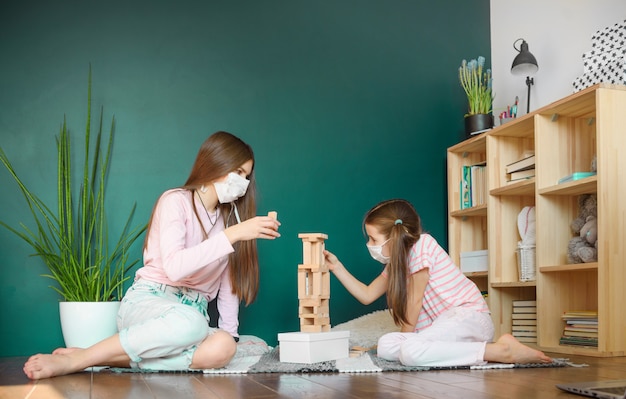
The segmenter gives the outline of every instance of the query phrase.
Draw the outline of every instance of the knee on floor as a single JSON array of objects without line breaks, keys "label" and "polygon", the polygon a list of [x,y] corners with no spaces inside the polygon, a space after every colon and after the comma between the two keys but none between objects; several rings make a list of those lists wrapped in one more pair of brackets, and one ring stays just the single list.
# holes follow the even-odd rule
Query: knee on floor
[{"label": "knee on floor", "polygon": [[427,352],[431,343],[427,341],[413,340],[409,341],[406,341],[400,346],[399,357],[400,362],[405,365],[416,366],[423,365],[429,363],[430,359],[427,359]]},{"label": "knee on floor", "polygon": [[235,354],[237,349],[237,345],[231,335],[223,331],[218,331],[205,339],[198,347],[193,357],[192,368],[199,369],[219,368],[225,366],[231,361]]}]

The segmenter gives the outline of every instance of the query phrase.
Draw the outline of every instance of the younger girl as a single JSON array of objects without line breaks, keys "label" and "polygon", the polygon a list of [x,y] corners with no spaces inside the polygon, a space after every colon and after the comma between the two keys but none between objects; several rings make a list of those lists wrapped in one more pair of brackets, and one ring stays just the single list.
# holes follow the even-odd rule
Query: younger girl
[{"label": "younger girl", "polygon": [[364,228],[368,238],[367,247],[372,257],[385,265],[383,272],[368,285],[357,280],[331,252],[325,250],[325,258],[330,269],[351,294],[363,304],[368,304],[385,294],[395,324],[400,327],[400,331],[383,335],[378,341],[378,356],[387,360],[398,361],[407,366],[450,366],[479,365],[487,362],[518,363],[546,363],[552,360],[543,353],[523,345],[508,333],[492,343],[494,329],[487,304],[475,284],[464,275],[433,237],[422,232],[420,217],[409,202],[397,199],[382,202],[370,210],[364,218]]},{"label": "younger girl", "polygon": [[[185,185],[165,192],[156,203],[147,230],[143,254],[144,266],[137,271],[135,280],[123,299],[118,316],[118,333],[86,349],[61,348],[48,355],[34,355],[25,363],[24,372],[32,380],[77,372],[91,366],[135,367],[150,370],[175,370],[217,368],[229,363],[236,351],[239,303],[243,300],[248,304],[255,300],[258,288],[259,276],[255,238],[274,239],[280,236],[277,231],[280,223],[269,216],[256,216],[254,158],[251,147],[238,138],[226,132],[216,132],[203,143]],[[220,329],[209,328],[207,302],[217,297]]]}]

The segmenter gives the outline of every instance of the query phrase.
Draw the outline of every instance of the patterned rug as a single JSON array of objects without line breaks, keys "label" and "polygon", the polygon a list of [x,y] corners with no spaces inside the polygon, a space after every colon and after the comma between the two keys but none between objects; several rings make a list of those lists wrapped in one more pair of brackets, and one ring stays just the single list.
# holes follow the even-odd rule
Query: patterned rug
[{"label": "patterned rug", "polygon": [[376,347],[378,337],[388,332],[396,330],[388,311],[382,310],[368,314],[333,327],[331,331],[350,331],[349,346],[363,350],[351,352],[352,356],[344,359],[307,364],[303,363],[280,362],[280,347],[271,348],[263,339],[250,335],[241,335],[237,348],[237,353],[231,362],[225,367],[217,369],[173,371],[146,370],[122,368],[104,368],[113,372],[150,372],[224,374],[267,373],[327,373],[331,372],[348,373],[366,373],[392,371],[416,371],[468,369],[477,370],[512,368],[547,368],[572,366],[577,367],[586,366],[573,364],[566,359],[553,359],[553,363],[523,364],[511,364],[491,363],[481,366],[427,367],[417,367],[405,366],[398,362],[387,361],[376,356],[376,350],[362,349]]},{"label": "patterned rug", "polygon": [[[574,366],[565,359],[554,359],[553,363],[546,364],[542,363],[532,364],[510,364],[492,363],[482,366],[427,367],[417,367],[405,366],[398,362],[387,361],[376,356],[375,351],[365,352],[359,356],[336,360],[308,364],[300,363],[289,363],[280,361],[280,348],[276,347],[260,357],[258,361],[247,368],[245,364],[231,364],[226,369],[233,367],[233,371],[239,367],[241,373],[324,373],[332,372],[349,373],[363,373],[393,371],[423,371],[468,369],[477,370],[511,368],[546,368]],[[219,372],[219,370],[204,370],[205,374]]]}]

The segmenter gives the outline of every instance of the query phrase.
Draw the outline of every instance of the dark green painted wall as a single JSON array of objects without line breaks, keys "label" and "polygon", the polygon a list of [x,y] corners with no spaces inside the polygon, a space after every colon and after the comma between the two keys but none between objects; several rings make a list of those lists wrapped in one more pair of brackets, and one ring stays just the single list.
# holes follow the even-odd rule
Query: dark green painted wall
[{"label": "dark green painted wall", "polygon": [[[241,311],[240,333],[257,335],[275,345],[277,332],[298,331],[297,266],[302,260],[299,232],[327,232],[327,248],[335,252],[356,276],[368,282],[380,272],[380,265],[368,257],[361,229],[362,214],[380,200],[401,196],[413,202],[423,217],[424,227],[446,246],[445,148],[461,140],[465,100],[456,75],[461,59],[489,54],[489,0],[407,1],[348,0],[326,1],[112,1],[6,2],[0,15],[0,143],[27,184],[55,207],[55,136],[65,114],[79,150],[85,119],[88,64],[93,64],[93,106],[105,106],[105,121],[117,117],[117,135],[108,190],[110,229],[117,232],[134,201],[138,204],[137,222],[145,222],[159,193],[184,182],[201,142],[212,132],[227,129],[253,145],[257,159],[256,171],[260,190],[259,215],[277,209],[282,224],[280,240],[259,243],[262,278],[258,301]],[[58,297],[41,275],[47,271],[38,259],[29,257],[30,249],[5,229],[0,229],[0,357],[50,351],[63,344],[58,319]],[[19,192],[4,168],[0,172],[0,219],[15,226],[21,222],[33,226]],[[361,306],[333,279],[331,289],[331,323],[336,324],[385,306],[384,298],[369,307]]]}]

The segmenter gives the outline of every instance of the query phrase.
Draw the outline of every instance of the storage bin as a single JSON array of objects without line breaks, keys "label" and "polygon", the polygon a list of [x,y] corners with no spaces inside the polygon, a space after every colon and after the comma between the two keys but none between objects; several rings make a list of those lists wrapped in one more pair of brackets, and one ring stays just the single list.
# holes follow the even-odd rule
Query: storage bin
[{"label": "storage bin", "polygon": [[536,281],[536,264],[535,260],[536,256],[536,246],[527,246],[518,244],[517,253],[517,259],[519,276],[519,280],[523,282],[528,281]]},{"label": "storage bin", "polygon": [[482,272],[488,271],[488,250],[480,250],[474,251],[464,252],[460,253],[460,268],[463,273]]}]

